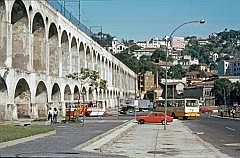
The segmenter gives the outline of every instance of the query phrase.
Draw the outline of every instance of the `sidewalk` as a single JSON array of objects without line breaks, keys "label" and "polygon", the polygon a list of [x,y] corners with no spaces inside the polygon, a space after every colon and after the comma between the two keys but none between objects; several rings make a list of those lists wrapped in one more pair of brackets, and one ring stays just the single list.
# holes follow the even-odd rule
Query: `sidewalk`
[{"label": "sidewalk", "polygon": [[[128,156],[132,158],[148,158],[155,157],[153,158],[164,157],[191,158],[206,158],[204,157],[213,158],[228,158],[229,156],[220,152],[219,150],[210,144],[201,140],[198,136],[199,133],[194,133],[187,127],[183,124],[181,120],[174,120],[174,122],[167,126],[167,130],[163,130],[163,125],[157,124],[147,124],[139,125],[135,126],[130,123],[131,129],[129,130],[118,139],[112,139],[112,141],[109,140],[108,135],[104,138],[89,145],[81,149],[85,151],[96,152],[104,154],[114,154]],[[123,131],[116,131],[114,132],[119,134]],[[96,144],[101,144],[101,146],[97,148]],[[106,140],[105,144],[103,146],[103,140]]]}]

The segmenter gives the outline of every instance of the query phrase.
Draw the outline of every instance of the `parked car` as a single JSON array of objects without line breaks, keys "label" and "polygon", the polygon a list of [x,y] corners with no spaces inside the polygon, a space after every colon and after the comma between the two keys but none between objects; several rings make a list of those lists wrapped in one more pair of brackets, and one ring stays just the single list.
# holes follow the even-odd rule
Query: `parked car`
[{"label": "parked car", "polygon": [[[165,118],[165,114],[162,112],[151,112],[147,115],[143,116],[137,116],[137,118],[136,118],[139,124],[142,124],[146,122],[149,123],[164,123]],[[173,117],[168,116],[167,114],[166,117],[166,121],[169,122],[173,122]]]}]

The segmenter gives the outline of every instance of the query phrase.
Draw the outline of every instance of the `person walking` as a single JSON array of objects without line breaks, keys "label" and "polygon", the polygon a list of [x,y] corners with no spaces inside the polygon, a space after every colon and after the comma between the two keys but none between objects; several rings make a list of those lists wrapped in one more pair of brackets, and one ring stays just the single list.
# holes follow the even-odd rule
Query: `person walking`
[{"label": "person walking", "polygon": [[57,108],[54,108],[53,113],[53,120],[55,124],[57,121],[58,112]]},{"label": "person walking", "polygon": [[236,111],[233,107],[232,112],[232,116],[234,119]]},{"label": "person walking", "polygon": [[50,120],[52,124],[53,118],[53,111],[51,107],[50,107],[48,111],[48,122]]}]

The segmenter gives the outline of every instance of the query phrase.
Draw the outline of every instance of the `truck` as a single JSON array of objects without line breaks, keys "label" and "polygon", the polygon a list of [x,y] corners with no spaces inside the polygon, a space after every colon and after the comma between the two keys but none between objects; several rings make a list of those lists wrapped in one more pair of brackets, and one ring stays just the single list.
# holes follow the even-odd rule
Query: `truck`
[{"label": "truck", "polygon": [[134,100],[134,106],[138,109],[140,110],[138,111],[152,111],[153,107],[153,104],[149,101],[151,100],[143,99],[136,99],[138,100]]}]

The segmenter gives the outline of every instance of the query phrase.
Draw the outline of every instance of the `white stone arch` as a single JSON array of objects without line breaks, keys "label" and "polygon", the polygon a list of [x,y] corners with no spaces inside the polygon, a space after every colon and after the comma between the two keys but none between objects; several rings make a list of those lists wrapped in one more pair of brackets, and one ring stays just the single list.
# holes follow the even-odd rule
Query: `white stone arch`
[{"label": "white stone arch", "polygon": [[8,89],[5,81],[1,76],[0,79],[0,99],[1,97],[0,102],[0,120],[3,121],[1,120],[12,119],[7,117],[11,116],[11,114],[7,113],[12,111],[11,107],[9,107],[7,106],[8,98]]},{"label": "white stone arch", "polygon": [[71,89],[69,85],[70,84],[66,84],[65,88],[64,89],[64,101],[66,102],[70,102],[72,99],[72,94]]},{"label": "white stone arch", "polygon": [[51,102],[56,102],[57,103],[61,102],[61,92],[60,87],[58,83],[54,83],[51,89]]},{"label": "white stone arch", "polygon": [[32,113],[31,100],[31,92],[29,84],[25,78],[22,78],[18,80],[15,87],[14,96],[14,104],[16,105],[17,109],[17,118],[30,118],[32,117]]},{"label": "white stone arch", "polygon": [[94,97],[93,96],[94,88],[93,90],[90,86],[88,89],[88,101],[93,101]]},{"label": "white stone arch", "polygon": [[36,72],[41,72],[46,73],[47,63],[46,42],[46,28],[45,21],[41,13],[40,12],[36,12],[33,17],[32,24],[32,33],[33,37],[32,41],[33,49],[32,47],[33,55],[32,53],[33,59],[33,70]]},{"label": "white stone arch", "polygon": [[62,57],[62,75],[65,76],[68,74],[69,74],[70,70],[70,55],[69,48],[70,44],[68,34],[66,30],[63,30],[62,34],[61,35],[61,51],[62,55],[61,53]]},{"label": "white stone arch", "polygon": [[40,118],[46,118],[47,116],[48,106],[47,108],[48,98],[48,90],[46,85],[44,81],[39,81],[36,88],[35,97],[35,102],[37,110],[37,117]]},{"label": "white stone arch", "polygon": [[7,10],[6,5],[4,0],[1,0],[0,3],[0,66],[5,66],[5,63],[7,59],[7,53],[6,49],[7,51],[6,45],[7,47],[7,34],[5,30],[6,30],[7,26],[7,19],[6,21],[7,17]]},{"label": "white stone arch", "polygon": [[79,59],[78,52],[78,47],[76,38],[73,36],[71,42],[71,70],[73,73],[76,72],[74,73],[78,72],[78,57]]},{"label": "white stone arch", "polygon": [[73,98],[76,102],[76,100],[79,101],[80,99],[80,90],[78,86],[76,85],[75,84],[74,89],[73,93],[74,91],[73,95],[75,96]]},{"label": "white stone arch", "polygon": [[83,42],[81,41],[79,45],[79,61],[80,65],[79,63],[80,68],[84,68],[85,67],[85,63],[86,61],[85,62],[86,58],[85,48]]},{"label": "white stone arch", "polygon": [[93,68],[91,69],[96,70],[97,66],[98,66],[97,63],[97,54],[95,50],[96,49],[92,49],[92,60]]},{"label": "white stone arch", "polygon": [[88,92],[87,91],[85,86],[83,86],[81,90],[81,99],[83,103],[84,101],[84,104],[87,100],[87,98],[88,94],[87,95]]},{"label": "white stone arch", "polygon": [[105,70],[104,63],[105,59],[103,55],[102,57],[100,54],[100,77],[103,79],[105,79]]},{"label": "white stone arch", "polygon": [[108,78],[109,74],[108,60],[106,57],[104,63],[104,68],[105,72],[104,79],[108,81],[109,82]]},{"label": "white stone arch", "polygon": [[92,67],[92,57],[91,52],[89,46],[87,46],[86,51],[86,67],[91,69]]},{"label": "white stone arch", "polygon": [[59,44],[58,30],[56,24],[52,22],[49,26],[48,37],[48,43],[49,59],[49,74],[53,76],[59,76],[59,53],[58,51],[59,47],[58,43]]},{"label": "white stone arch", "polygon": [[100,60],[101,62],[100,54],[98,53],[96,53],[96,58],[95,63],[96,61],[95,66],[95,70],[99,72],[100,78],[101,76],[101,64]]},{"label": "white stone arch", "polygon": [[26,5],[24,4],[22,0],[15,0],[12,7],[11,14],[12,34],[12,67],[15,68],[24,70],[28,70],[30,69],[29,65],[30,67],[29,49],[28,51],[29,43],[29,29],[30,31],[29,24],[29,16],[27,8],[26,10]]}]

